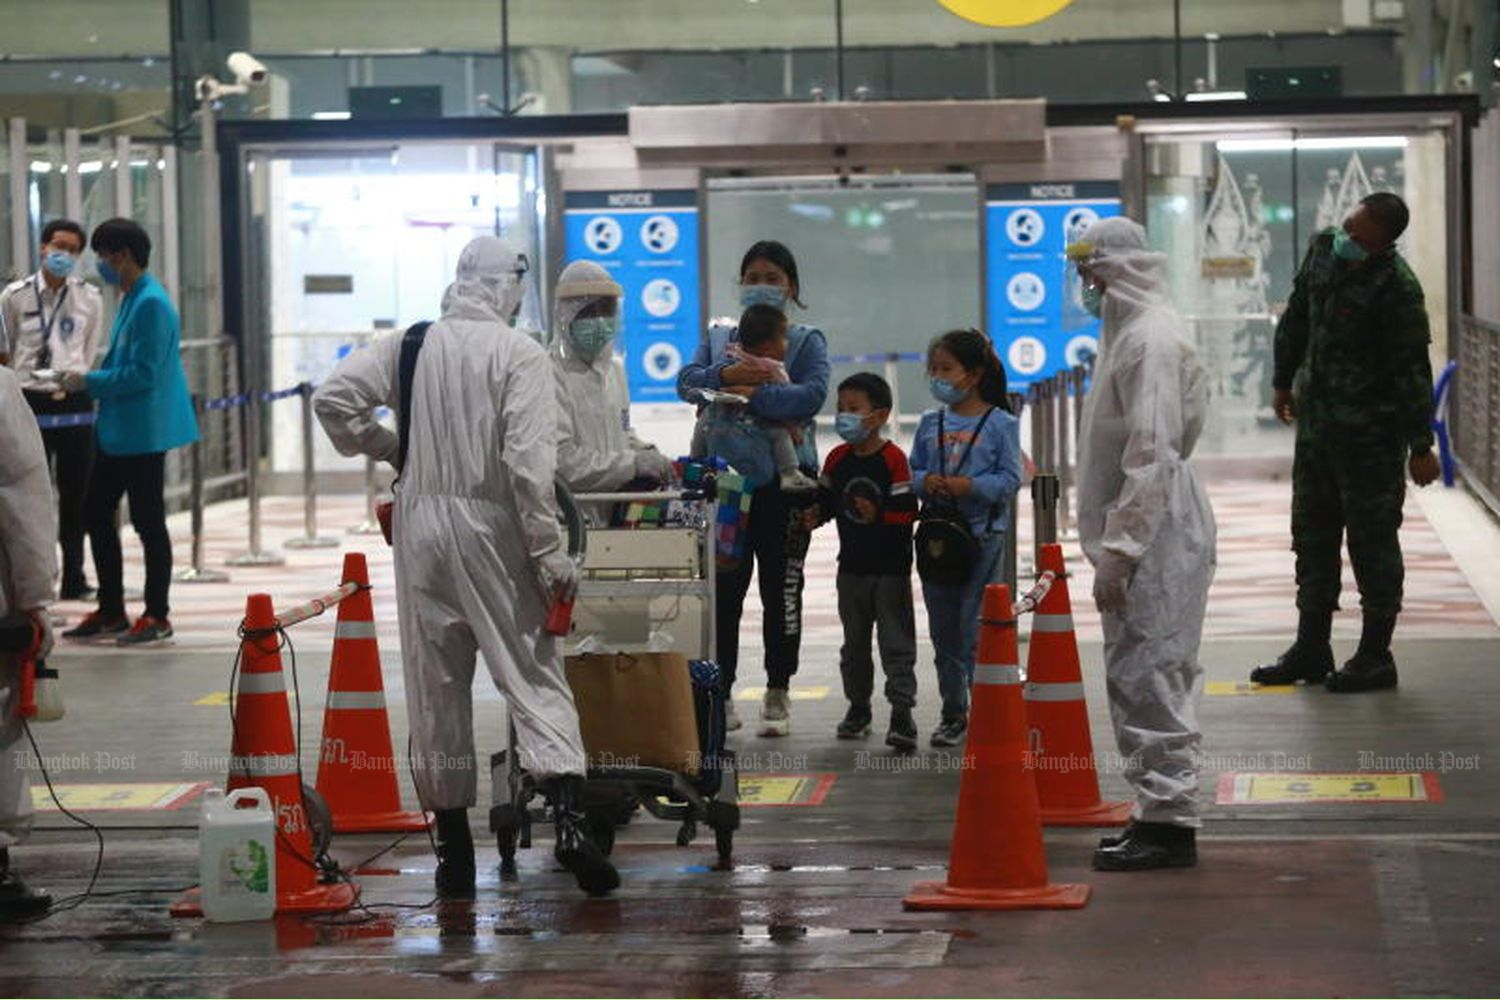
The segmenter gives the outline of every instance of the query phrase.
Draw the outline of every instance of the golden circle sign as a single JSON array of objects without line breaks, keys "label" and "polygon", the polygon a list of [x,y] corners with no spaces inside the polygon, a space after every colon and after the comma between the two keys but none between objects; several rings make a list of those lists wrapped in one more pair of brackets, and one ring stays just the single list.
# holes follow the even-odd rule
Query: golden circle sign
[{"label": "golden circle sign", "polygon": [[938,0],[942,7],[961,18],[979,24],[994,27],[1016,27],[1033,24],[1049,18],[1070,4],[1072,0]]}]

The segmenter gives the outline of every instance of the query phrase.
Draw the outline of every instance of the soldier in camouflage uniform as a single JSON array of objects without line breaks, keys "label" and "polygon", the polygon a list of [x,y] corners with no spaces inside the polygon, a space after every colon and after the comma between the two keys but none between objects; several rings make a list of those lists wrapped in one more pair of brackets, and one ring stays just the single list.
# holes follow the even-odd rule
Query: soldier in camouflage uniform
[{"label": "soldier in camouflage uniform", "polygon": [[[1404,202],[1392,193],[1367,196],[1341,227],[1315,236],[1275,335],[1274,407],[1284,423],[1297,422],[1293,483],[1292,533],[1296,562],[1298,631],[1295,643],[1273,664],[1252,670],[1251,679],[1262,684],[1323,683],[1329,691],[1350,692],[1395,687],[1398,673],[1389,647],[1402,599],[1404,568],[1398,537],[1406,486],[1406,468],[1420,487],[1433,481],[1439,472],[1431,428],[1432,378],[1428,350],[1430,335],[1421,284],[1393,246],[1410,218]],[[1357,654],[1335,672],[1329,634],[1341,587],[1341,544],[1345,535],[1361,599],[1364,628]]]}]

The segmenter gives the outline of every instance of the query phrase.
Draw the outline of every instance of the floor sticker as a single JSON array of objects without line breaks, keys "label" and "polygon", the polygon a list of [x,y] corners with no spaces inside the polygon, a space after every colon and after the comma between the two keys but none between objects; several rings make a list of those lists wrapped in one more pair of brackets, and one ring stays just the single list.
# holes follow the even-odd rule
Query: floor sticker
[{"label": "floor sticker", "polygon": [[1386,773],[1382,772],[1328,773],[1277,772],[1273,773],[1225,773],[1219,779],[1217,803],[1223,805],[1382,802],[1441,802],[1443,798],[1436,774],[1431,772]]},{"label": "floor sticker", "polygon": [[[794,687],[789,690],[791,701],[823,700],[827,698],[831,689],[829,685],[808,685],[800,687]],[[759,702],[763,700],[765,693],[765,687],[745,687],[739,689],[735,695],[735,700],[744,701]]]},{"label": "floor sticker", "polygon": [[740,806],[817,806],[822,804],[836,779],[835,774],[740,774],[739,779],[738,794]]},{"label": "floor sticker", "polygon": [[1247,681],[1215,681],[1206,683],[1205,690],[1208,695],[1217,696],[1294,694],[1304,691],[1321,690],[1321,686],[1275,685],[1262,685]]},{"label": "floor sticker", "polygon": [[[59,801],[70,811],[109,811],[170,810],[178,808],[197,796],[211,785],[207,782],[181,783],[102,783],[62,784],[54,782]],[[44,782],[35,782],[31,788],[34,807],[39,811],[59,811]]]}]

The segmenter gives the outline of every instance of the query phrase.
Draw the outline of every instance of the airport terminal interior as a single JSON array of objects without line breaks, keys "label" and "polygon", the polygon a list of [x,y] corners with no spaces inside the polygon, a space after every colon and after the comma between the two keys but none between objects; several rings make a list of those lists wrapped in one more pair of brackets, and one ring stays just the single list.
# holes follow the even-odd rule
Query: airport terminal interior
[{"label": "airport terminal interior", "polygon": [[[5,457],[0,494],[0,990],[9,996],[1462,996],[1500,993],[1500,240],[1500,1],[1457,0],[0,0],[0,355]],[[936,379],[939,334],[980,330],[1007,380],[1019,487],[981,518],[1003,545],[975,591],[973,676],[942,651],[961,589],[909,570],[915,629],[915,747],[888,742],[883,618],[866,720],[849,729],[846,511],[810,533],[788,478],[704,457],[697,411],[729,412],[761,442],[787,426],[814,474],[845,437],[843,380],[872,372],[890,387],[886,436],[917,462],[934,408],[956,415],[983,393]],[[1294,553],[1293,497],[1386,424],[1375,415],[1313,445],[1322,331],[1391,322],[1355,290],[1316,315],[1306,363],[1284,346],[1314,298],[1381,262],[1425,308],[1428,349],[1406,352],[1422,402],[1402,495],[1383,496],[1405,563],[1388,680],[1359,691],[1250,677],[1308,636],[1307,561]],[[689,393],[749,367],[735,331],[767,264],[790,326],[782,374],[810,405],[751,422],[732,398]],[[1126,313],[1104,275],[1114,252],[1154,268],[1147,336],[1178,337],[1198,379],[1121,375]],[[1345,551],[1330,639],[1336,667],[1366,654],[1378,566],[1356,522],[1374,490],[1339,480],[1360,578]],[[428,320],[429,390],[418,357],[411,419],[446,410],[450,423],[406,432],[438,446],[397,483],[391,448],[358,454],[348,440],[395,441],[409,331]],[[474,891],[442,891],[455,816],[418,792],[473,787]],[[70,508],[82,576],[58,569],[48,602],[22,596]],[[567,483],[584,451],[626,447],[626,474],[531,490],[529,454]],[[484,630],[497,629],[472,683],[472,720],[435,664]],[[1132,555],[1136,583],[1110,604],[1119,551],[1094,544],[1134,516],[1163,528]],[[586,777],[556,780],[529,740],[581,724]],[[1188,837],[1196,856],[1150,840],[1161,866],[1109,871],[1109,836],[1136,843],[1161,826]],[[1198,645],[1188,564],[1150,561],[1175,531],[1212,576]],[[418,517],[435,463],[494,491]],[[554,821],[617,874],[619,887],[593,893],[553,840]],[[113,559],[135,631],[66,637],[104,611]],[[1202,431],[1158,492],[1141,452],[1172,448],[1191,410]],[[738,677],[727,683],[725,587],[743,586],[759,556],[738,626]],[[159,601],[163,553],[131,525],[163,509],[171,556],[169,616]],[[1146,565],[1161,572],[1158,617],[1122,632]],[[573,346],[590,321],[577,295],[612,306],[602,356]],[[948,742],[939,676],[955,668],[968,720]],[[1381,246],[1361,246],[1361,225],[1397,204],[1410,214]],[[340,411],[356,368],[386,380],[355,418]],[[1182,510],[1193,482],[1218,528],[1203,547]],[[616,378],[609,398],[564,388],[567,365]],[[457,330],[489,330],[511,347],[466,359]],[[540,729],[496,690],[493,670],[549,715]],[[119,445],[128,406],[142,435],[186,428],[163,446]],[[38,660],[26,613],[42,603],[56,643]],[[1140,762],[1168,746],[1191,766],[1169,780]],[[826,345],[826,385],[805,386],[808,351]],[[469,724],[474,758],[433,750]],[[911,523],[890,484],[881,528]],[[1294,428],[1282,375],[1303,364]],[[1085,461],[1114,470],[1103,508]],[[1139,721],[1143,697],[1187,729]],[[943,514],[923,489],[918,541]],[[83,322],[97,326],[91,354],[66,341]],[[37,424],[52,479],[30,469]],[[404,521],[442,543],[401,546]],[[177,325],[148,327],[143,295]],[[396,548],[380,533],[396,495]]]}]

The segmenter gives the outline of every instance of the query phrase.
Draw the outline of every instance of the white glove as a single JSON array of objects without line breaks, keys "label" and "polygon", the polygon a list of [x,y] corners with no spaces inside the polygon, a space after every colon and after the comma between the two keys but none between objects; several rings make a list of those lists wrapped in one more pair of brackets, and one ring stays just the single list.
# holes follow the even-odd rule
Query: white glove
[{"label": "white glove", "polygon": [[1105,613],[1122,614],[1126,606],[1128,591],[1135,568],[1133,562],[1123,555],[1106,549],[1095,566],[1095,576],[1093,592],[1094,601],[1099,611]]},{"label": "white glove", "polygon": [[564,551],[557,549],[543,555],[536,560],[537,568],[544,590],[549,597],[559,597],[564,600],[572,600],[576,593],[579,579],[579,571],[575,562]]},{"label": "white glove", "polygon": [[46,658],[52,650],[54,645],[54,634],[50,615],[46,608],[32,609],[28,614],[36,626],[40,629],[41,641],[37,654],[37,659],[41,660]]},{"label": "white glove", "polygon": [[673,463],[664,455],[653,447],[636,451],[634,455],[635,474],[639,478],[649,479],[663,483],[671,483],[674,471]]},{"label": "white glove", "polygon": [[74,393],[84,390],[86,386],[86,372],[73,370],[59,372],[58,383],[63,392]]}]

